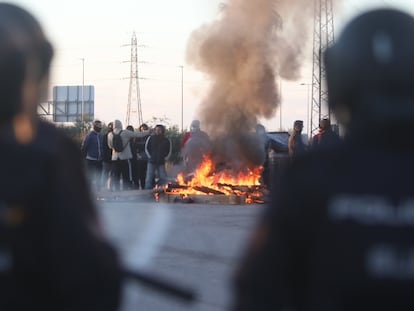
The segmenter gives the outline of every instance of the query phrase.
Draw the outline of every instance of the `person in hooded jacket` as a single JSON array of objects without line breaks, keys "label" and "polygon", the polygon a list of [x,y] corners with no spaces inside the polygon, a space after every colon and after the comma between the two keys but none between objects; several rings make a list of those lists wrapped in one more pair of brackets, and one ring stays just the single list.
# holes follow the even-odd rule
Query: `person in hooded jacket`
[{"label": "person in hooded jacket", "polygon": [[40,310],[47,311],[66,310],[89,311],[115,311],[119,308],[122,276],[118,255],[106,236],[91,197],[90,186],[87,181],[80,149],[67,135],[50,123],[40,120],[37,115],[38,104],[47,97],[49,70],[54,51],[39,23],[29,12],[18,6],[0,2],[0,151],[0,171],[2,175],[0,185],[0,311]]},{"label": "person in hooded jacket", "polygon": [[[131,186],[134,189],[139,189],[138,172],[137,158],[138,150],[138,146],[137,139],[139,138],[132,138],[130,141],[130,147],[132,155],[132,159],[129,160],[129,178]],[[133,131],[135,131],[132,125],[129,125],[125,128],[129,131],[135,132]]]},{"label": "person in hooded jacket", "polygon": [[307,146],[304,143],[302,138],[303,122],[302,120],[296,120],[294,122],[292,134],[289,136],[288,145],[288,152],[291,157],[295,157],[299,155],[301,155],[307,150]]},{"label": "person in hooded jacket", "polygon": [[113,149],[108,146],[108,137],[109,133],[113,131],[113,122],[109,122],[107,126],[107,131],[103,137],[102,145],[103,145],[102,167],[102,185],[105,189],[109,190],[112,189],[111,183],[112,165],[112,150]]},{"label": "person in hooded jacket", "polygon": [[[130,180],[130,169],[129,162],[133,157],[130,145],[132,138],[136,138],[143,137],[149,133],[149,131],[137,132],[132,131],[128,130],[123,130],[122,126],[122,122],[119,120],[114,120],[114,131],[108,134],[108,146],[112,149],[113,177],[113,190],[117,191],[121,190],[121,184],[120,182],[122,177],[122,190],[126,190],[134,188]],[[115,151],[113,144],[113,133],[120,134],[123,144],[123,151]]]},{"label": "person in hooded jacket", "polygon": [[319,125],[319,132],[312,138],[312,142],[311,147],[313,149],[329,147],[329,146],[336,145],[340,142],[340,138],[338,134],[332,130],[330,119],[326,118],[320,120]]},{"label": "person in hooded jacket", "polygon": [[93,127],[91,131],[86,135],[81,145],[81,149],[85,155],[86,165],[88,170],[88,174],[91,181],[97,191],[101,190],[102,170],[102,163],[104,151],[103,140],[103,135],[101,134],[102,126],[102,122],[99,120],[95,120],[93,123]]},{"label": "person in hooded jacket", "polygon": [[[137,138],[137,173],[138,181],[137,188],[144,189],[145,189],[145,185],[146,175],[147,171],[148,157],[145,151],[145,145],[146,141],[149,136],[149,134],[147,134],[143,137],[139,138]],[[140,125],[139,130],[141,132],[148,132],[149,128],[147,124],[144,123]]]},{"label": "person in hooded jacket", "polygon": [[145,189],[152,189],[154,185],[155,174],[158,173],[159,184],[165,183],[167,179],[167,175],[165,167],[166,160],[170,157],[172,149],[172,144],[170,139],[165,136],[165,127],[160,124],[155,126],[154,132],[155,131],[154,135],[149,136],[147,140],[146,139],[145,149],[148,159],[147,171],[145,185]]},{"label": "person in hooded jacket", "polygon": [[184,165],[184,171],[186,174],[193,173],[197,170],[204,159],[204,157],[210,155],[212,147],[210,139],[207,133],[201,129],[199,120],[193,120],[191,124],[190,130],[190,134],[184,145],[182,149],[182,153]]}]

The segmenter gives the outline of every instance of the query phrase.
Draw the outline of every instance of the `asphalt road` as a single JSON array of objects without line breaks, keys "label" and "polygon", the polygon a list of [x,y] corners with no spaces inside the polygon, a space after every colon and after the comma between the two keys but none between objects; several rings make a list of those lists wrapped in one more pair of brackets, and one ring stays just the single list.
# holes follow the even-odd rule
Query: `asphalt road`
[{"label": "asphalt road", "polygon": [[102,214],[102,220],[109,236],[119,250],[126,266],[151,274],[178,285],[194,290],[198,299],[190,304],[176,299],[131,281],[125,283],[123,300],[121,311],[141,310],[146,311],[176,311],[181,310],[210,311],[228,310],[232,300],[231,279],[258,215],[263,211],[265,205],[214,205],[177,203],[173,204],[164,204],[151,201],[141,202],[134,198],[128,200],[124,198],[99,201],[98,207]]}]

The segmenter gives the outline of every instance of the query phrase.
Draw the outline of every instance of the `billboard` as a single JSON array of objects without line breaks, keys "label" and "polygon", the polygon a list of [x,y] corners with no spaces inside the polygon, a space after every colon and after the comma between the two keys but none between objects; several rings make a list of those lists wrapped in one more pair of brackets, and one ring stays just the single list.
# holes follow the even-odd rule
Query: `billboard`
[{"label": "billboard", "polygon": [[84,85],[82,93],[82,86],[53,86],[53,105],[54,109],[53,114],[53,122],[75,122],[81,120],[83,114],[83,120],[94,120],[94,86],[90,85]]}]

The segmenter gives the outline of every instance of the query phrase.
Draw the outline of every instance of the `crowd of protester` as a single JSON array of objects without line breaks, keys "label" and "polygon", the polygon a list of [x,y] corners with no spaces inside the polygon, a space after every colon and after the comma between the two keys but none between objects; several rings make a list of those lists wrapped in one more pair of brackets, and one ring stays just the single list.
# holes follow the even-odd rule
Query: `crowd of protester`
[{"label": "crowd of protester", "polygon": [[[96,119],[90,132],[86,134],[82,141],[81,146],[82,153],[85,159],[87,172],[91,183],[96,191],[114,191],[138,189],[152,189],[156,184],[161,185],[167,181],[166,162],[171,157],[172,145],[171,139],[165,137],[165,126],[161,124],[157,124],[152,130],[146,123],[141,124],[136,131],[132,125],[128,125],[124,131],[122,122],[118,120],[108,123],[107,129],[106,133],[101,133],[102,127],[102,121]],[[122,142],[122,149],[117,151],[114,145],[114,136],[120,135]]]},{"label": "crowd of protester", "polygon": [[[173,144],[170,138],[165,135],[166,129],[164,125],[158,124],[151,128],[143,122],[136,130],[132,125],[127,125],[124,132],[122,122],[118,120],[108,123],[105,133],[102,133],[103,125],[102,121],[96,119],[92,124],[92,128],[84,137],[81,144],[81,150],[84,157],[90,181],[97,192],[106,190],[113,191],[126,190],[151,189],[155,186],[165,184],[169,179],[166,166],[172,155]],[[193,120],[189,130],[182,134],[179,144],[182,163],[181,171],[188,175],[193,174],[200,164],[204,155],[211,153],[211,142],[208,134],[201,129],[200,120]],[[311,150],[321,149],[332,144],[338,143],[340,139],[338,133],[334,131],[329,118],[322,118],[320,122],[318,131],[308,142],[302,133],[303,120],[295,120],[287,145],[286,154],[291,158]],[[265,160],[262,164],[263,169],[260,183],[270,187],[271,171],[269,154],[275,149],[271,140],[267,136],[265,126],[257,124],[256,129],[257,139],[264,145]],[[112,141],[114,133],[122,136],[123,148],[120,152],[115,150]]]}]

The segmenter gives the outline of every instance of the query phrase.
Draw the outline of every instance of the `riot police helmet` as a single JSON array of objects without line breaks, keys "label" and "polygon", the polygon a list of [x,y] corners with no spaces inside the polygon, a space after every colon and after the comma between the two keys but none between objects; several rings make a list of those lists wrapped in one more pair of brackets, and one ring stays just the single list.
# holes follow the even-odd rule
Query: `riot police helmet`
[{"label": "riot police helmet", "polygon": [[0,122],[9,121],[18,113],[22,111],[22,90],[25,79],[29,78],[39,82],[48,76],[49,69],[53,54],[53,50],[52,46],[46,37],[38,21],[27,11],[15,5],[7,3],[0,3],[0,97],[1,101],[0,106]]},{"label": "riot police helmet", "polygon": [[327,49],[324,55],[325,59],[329,105],[335,113],[337,119],[345,125],[356,119],[365,120],[362,122],[373,121],[378,123],[397,122],[414,119],[414,19],[411,15],[395,9],[377,9],[362,14],[355,18],[345,27],[337,41]]}]

